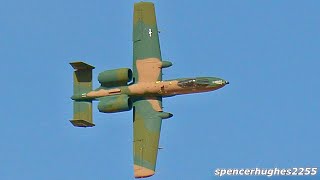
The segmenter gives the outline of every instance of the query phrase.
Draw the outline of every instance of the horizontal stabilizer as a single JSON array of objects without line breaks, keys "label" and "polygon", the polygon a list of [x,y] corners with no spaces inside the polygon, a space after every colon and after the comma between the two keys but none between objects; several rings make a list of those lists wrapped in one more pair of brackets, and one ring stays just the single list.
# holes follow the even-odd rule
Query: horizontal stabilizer
[{"label": "horizontal stabilizer", "polygon": [[93,125],[92,114],[92,102],[90,101],[74,101],[74,112],[73,119],[69,121],[75,126],[78,127],[92,127],[96,125],[94,123]]},{"label": "horizontal stabilizer", "polygon": [[[88,92],[92,91],[92,71],[94,67],[90,65],[83,62],[73,62],[69,64],[75,69],[75,70],[73,74],[73,87],[74,91],[72,97],[79,96],[80,96],[84,93],[88,93]],[[75,100],[73,103],[73,107],[74,111],[72,120],[70,120],[73,125],[77,127],[89,127],[96,126],[93,124],[92,115],[92,100],[87,99],[83,99],[82,101]]]},{"label": "horizontal stabilizer", "polygon": [[83,62],[72,62],[71,65],[75,70],[73,74],[73,78],[74,94],[72,95],[80,95],[83,93],[87,93],[91,91],[92,89],[92,69],[94,69],[94,67]]}]

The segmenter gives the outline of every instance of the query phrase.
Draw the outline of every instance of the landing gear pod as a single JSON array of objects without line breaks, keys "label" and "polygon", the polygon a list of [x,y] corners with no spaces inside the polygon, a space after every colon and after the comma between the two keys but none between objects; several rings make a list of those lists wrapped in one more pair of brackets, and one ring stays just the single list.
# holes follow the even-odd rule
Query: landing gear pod
[{"label": "landing gear pod", "polygon": [[172,117],[173,115],[173,114],[166,112],[159,112],[159,117],[161,117],[163,119],[167,119]]},{"label": "landing gear pod", "polygon": [[161,67],[164,68],[166,68],[172,66],[172,63],[168,61],[162,61]]}]

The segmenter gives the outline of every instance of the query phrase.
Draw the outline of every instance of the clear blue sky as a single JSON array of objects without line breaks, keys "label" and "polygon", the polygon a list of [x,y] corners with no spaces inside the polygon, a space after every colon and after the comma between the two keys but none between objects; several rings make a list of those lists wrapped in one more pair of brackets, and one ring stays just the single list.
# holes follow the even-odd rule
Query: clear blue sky
[{"label": "clear blue sky", "polygon": [[[316,0],[300,1],[290,0],[274,1],[214,1],[210,0],[196,1],[163,0],[155,1],[163,60],[171,60],[174,65],[164,71],[164,80],[179,77],[215,76],[230,80],[230,85],[215,92],[172,97],[164,100],[165,110],[174,114],[173,118],[163,121],[160,144],[164,149],[159,152],[156,173],[150,180],[202,179],[206,180],[220,179],[212,175],[215,168],[244,168],[303,167],[320,165],[320,112],[320,83],[319,79],[320,55],[320,2]],[[132,134],[132,112],[113,114],[103,114],[94,109],[94,119],[96,127],[84,129],[74,128],[69,121],[72,117],[72,68],[68,63],[75,60],[83,60],[97,67],[94,72],[94,86],[98,87],[97,76],[102,70],[132,66],[132,27],[133,1],[82,0],[56,1],[40,0],[19,1],[15,0],[1,0],[0,5],[0,80],[1,84],[0,133],[0,180],[68,180],[133,179]]]}]

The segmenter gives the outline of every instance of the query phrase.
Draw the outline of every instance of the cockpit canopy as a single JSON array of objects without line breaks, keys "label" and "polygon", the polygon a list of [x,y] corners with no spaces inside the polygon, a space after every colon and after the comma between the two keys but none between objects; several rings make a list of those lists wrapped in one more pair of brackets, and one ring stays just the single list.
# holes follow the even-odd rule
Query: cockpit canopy
[{"label": "cockpit canopy", "polygon": [[187,79],[181,80],[177,83],[178,85],[179,86],[183,88],[192,87],[190,88],[195,87],[204,87],[209,86],[210,83],[208,79],[204,78],[197,78],[195,79]]}]

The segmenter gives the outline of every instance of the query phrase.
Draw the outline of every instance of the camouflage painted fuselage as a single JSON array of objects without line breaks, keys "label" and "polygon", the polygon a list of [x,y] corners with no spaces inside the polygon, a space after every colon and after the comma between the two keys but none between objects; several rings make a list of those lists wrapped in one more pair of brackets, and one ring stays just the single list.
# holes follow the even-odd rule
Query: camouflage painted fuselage
[{"label": "camouflage painted fuselage", "polygon": [[212,77],[198,77],[196,78],[185,78],[169,80],[164,81],[146,82],[142,82],[126,86],[114,87],[113,88],[107,87],[100,87],[93,91],[86,93],[80,94],[77,96],[73,96],[72,99],[77,100],[83,100],[90,99],[94,100],[103,97],[108,96],[119,95],[123,94],[134,97],[144,97],[148,96],[167,97],[184,94],[196,93],[212,91],[221,88],[229,83],[223,79]]},{"label": "camouflage painted fuselage", "polygon": [[105,71],[99,74],[98,79],[101,85],[98,89],[92,90],[92,72],[93,66],[80,62],[71,63],[75,70],[74,75],[74,93],[72,97],[74,101],[74,117],[71,121],[74,126],[83,127],[90,127],[94,126],[92,119],[92,100],[99,100],[98,108],[100,112],[109,113],[119,112],[133,110],[133,144],[134,166],[134,177],[139,178],[152,176],[155,172],[156,164],[162,120],[168,118],[172,117],[172,113],[163,112],[162,105],[162,98],[185,94],[205,92],[216,90],[224,86],[229,83],[221,78],[211,77],[206,77],[186,78],[167,80],[162,80],[162,69],[169,67],[173,64],[167,61],[162,61],[154,5],[149,2],[142,2],[134,4],[133,30],[133,71],[127,68]]}]

